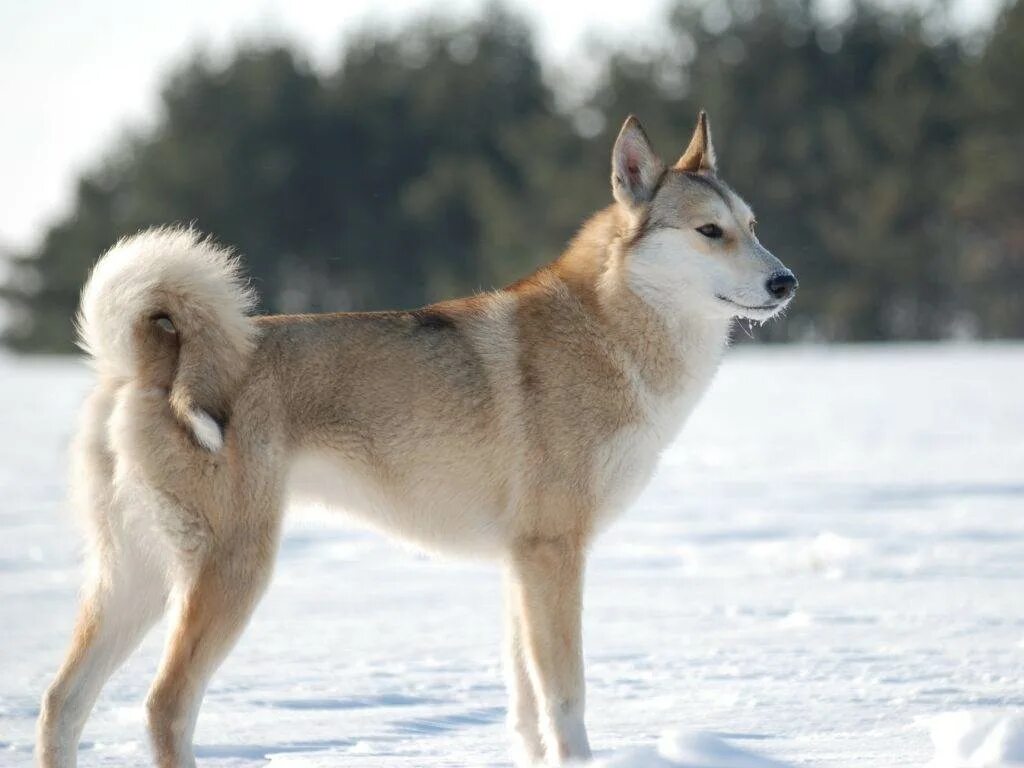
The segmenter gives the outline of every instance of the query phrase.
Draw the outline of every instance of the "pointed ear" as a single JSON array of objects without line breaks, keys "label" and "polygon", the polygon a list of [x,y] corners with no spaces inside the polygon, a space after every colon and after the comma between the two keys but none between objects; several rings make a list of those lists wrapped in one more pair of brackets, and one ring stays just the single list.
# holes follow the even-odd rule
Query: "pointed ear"
[{"label": "pointed ear", "polygon": [[655,153],[641,125],[635,116],[630,115],[625,122],[615,143],[612,155],[612,188],[615,199],[625,207],[632,209],[649,202],[664,171],[664,165]]},{"label": "pointed ear", "polygon": [[698,121],[692,137],[688,146],[674,167],[687,172],[715,174],[717,169],[715,152],[712,142],[709,124],[706,112],[702,110],[699,114]]}]

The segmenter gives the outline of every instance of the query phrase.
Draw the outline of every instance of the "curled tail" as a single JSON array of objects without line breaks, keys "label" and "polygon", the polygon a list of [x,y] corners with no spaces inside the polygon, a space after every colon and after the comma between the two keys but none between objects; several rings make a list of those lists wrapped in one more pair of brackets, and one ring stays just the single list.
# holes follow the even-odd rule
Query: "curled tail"
[{"label": "curled tail", "polygon": [[188,228],[158,228],[121,240],[98,260],[83,290],[77,324],[80,346],[91,356],[100,375],[165,389],[176,418],[206,450],[218,451],[223,443],[223,426],[228,419],[234,394],[254,348],[254,326],[249,315],[255,302],[255,293],[246,285],[237,257]]}]

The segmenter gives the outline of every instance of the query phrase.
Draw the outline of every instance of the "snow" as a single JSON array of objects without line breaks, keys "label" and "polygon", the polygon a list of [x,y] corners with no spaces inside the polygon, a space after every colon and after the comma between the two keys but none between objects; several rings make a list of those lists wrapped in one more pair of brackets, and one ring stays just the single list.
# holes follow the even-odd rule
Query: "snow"
[{"label": "snow", "polygon": [[644,747],[622,750],[607,759],[598,759],[592,762],[593,768],[788,768],[783,763],[748,752],[733,745],[717,735],[710,733],[681,730],[664,734],[656,747]]},{"label": "snow", "polygon": [[958,711],[940,714],[929,719],[932,740],[935,748],[935,756],[929,768],[997,768],[1001,766],[1024,766],[1024,714],[1009,716],[980,712]]},{"label": "snow", "polygon": [[[599,766],[718,768],[905,766],[987,768],[1024,762],[1024,345],[743,348],[734,351],[639,503],[597,542],[588,575],[585,621],[589,724]],[[292,515],[273,584],[240,643],[212,682],[197,730],[199,764],[213,768],[244,766],[508,766],[500,660],[499,575],[486,563],[433,560],[319,512]],[[67,439],[90,376],[78,362],[0,358],[0,554],[0,767],[29,765],[37,701],[67,645],[80,575],[79,541],[64,507]],[[158,660],[162,632],[156,630],[107,687],[85,731],[80,766],[147,766],[142,701]]]}]

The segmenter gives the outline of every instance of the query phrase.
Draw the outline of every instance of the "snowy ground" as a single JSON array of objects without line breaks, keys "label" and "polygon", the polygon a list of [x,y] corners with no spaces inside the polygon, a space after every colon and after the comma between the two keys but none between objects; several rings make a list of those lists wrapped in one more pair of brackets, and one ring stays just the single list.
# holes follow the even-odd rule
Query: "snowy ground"
[{"label": "snowy ground", "polygon": [[[981,766],[1024,758],[1024,346],[743,349],[734,352],[643,498],[597,545],[589,573],[585,624],[591,736],[606,766],[761,767],[776,761],[802,766]],[[488,565],[432,561],[330,517],[295,515],[290,525],[275,580],[248,631],[211,686],[197,732],[199,763],[208,766],[507,766],[503,692],[498,660],[500,614],[497,575]],[[90,380],[77,363],[0,359],[0,637],[0,765],[28,765],[38,698],[68,641],[79,574],[78,544],[63,507],[66,444],[73,414]],[[108,686],[86,730],[81,766],[147,765],[141,704],[162,640],[157,630]]]}]

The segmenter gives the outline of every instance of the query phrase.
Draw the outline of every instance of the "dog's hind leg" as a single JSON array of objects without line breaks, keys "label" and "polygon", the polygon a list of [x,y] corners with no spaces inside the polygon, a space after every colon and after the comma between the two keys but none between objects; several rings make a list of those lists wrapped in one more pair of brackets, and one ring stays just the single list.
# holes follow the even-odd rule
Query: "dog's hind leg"
[{"label": "dog's hind leg", "polygon": [[539,730],[539,716],[536,696],[529,675],[523,642],[523,630],[516,589],[512,575],[506,574],[504,589],[505,618],[504,663],[509,697],[508,722],[514,743],[514,758],[516,765],[531,766],[541,762],[544,756],[544,749]]},{"label": "dog's hind leg", "polygon": [[162,768],[190,768],[195,765],[192,743],[192,736],[202,699],[209,679],[239,637],[268,582],[277,545],[277,523],[257,524],[244,513],[237,517],[246,520],[245,531],[238,531],[206,551],[189,579],[177,589],[174,618],[159,671],[147,699],[148,720],[156,764]]},{"label": "dog's hind leg", "polygon": [[69,768],[76,764],[77,745],[86,720],[105,681],[120,666],[164,610],[167,592],[165,574],[140,543],[140,531],[132,527],[134,509],[115,498],[113,483],[113,457],[107,447],[106,424],[113,405],[112,393],[100,388],[87,400],[75,446],[73,488],[76,502],[90,533],[90,565],[70,648],[56,677],[43,697],[37,727],[36,760],[43,768]]},{"label": "dog's hind leg", "polygon": [[547,758],[561,764],[572,760],[590,758],[591,752],[584,722],[585,692],[581,624],[583,576],[586,552],[581,537],[568,535],[548,538],[530,538],[515,544],[510,559],[514,603],[519,612],[525,657],[540,711],[540,724],[545,738]]},{"label": "dog's hind leg", "polygon": [[38,724],[36,752],[38,764],[44,768],[70,768],[76,764],[77,745],[86,720],[104,683],[123,662],[163,612],[166,596],[164,577],[134,549],[118,546],[102,553],[85,586],[70,649],[62,666],[43,698]]}]

